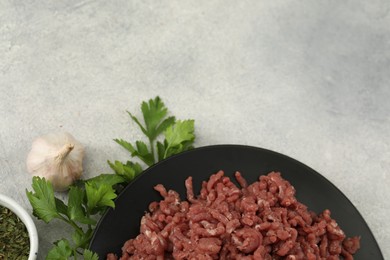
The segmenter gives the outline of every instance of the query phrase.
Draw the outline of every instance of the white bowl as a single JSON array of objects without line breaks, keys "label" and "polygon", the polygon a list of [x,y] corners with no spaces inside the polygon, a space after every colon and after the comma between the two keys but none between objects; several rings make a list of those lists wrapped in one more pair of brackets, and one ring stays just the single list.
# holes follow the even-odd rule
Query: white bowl
[{"label": "white bowl", "polygon": [[14,200],[4,195],[0,194],[0,205],[1,205],[9,209],[13,212],[19,217],[26,227],[29,235],[30,245],[30,249],[29,256],[28,260],[34,260],[37,258],[38,248],[38,236],[36,227],[31,217],[27,211]]}]

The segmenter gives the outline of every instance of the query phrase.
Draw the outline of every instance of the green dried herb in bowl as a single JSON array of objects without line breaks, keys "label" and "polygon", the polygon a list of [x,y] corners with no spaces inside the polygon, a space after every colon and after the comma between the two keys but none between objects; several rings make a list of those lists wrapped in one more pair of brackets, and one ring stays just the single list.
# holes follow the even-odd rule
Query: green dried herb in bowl
[{"label": "green dried herb in bowl", "polygon": [[28,259],[29,251],[29,238],[27,228],[17,215],[9,209],[3,206],[0,206],[0,259]]},{"label": "green dried herb in bowl", "polygon": [[16,201],[4,195],[0,194],[0,260],[35,260],[37,256],[38,244],[38,237],[35,225],[30,216]]}]

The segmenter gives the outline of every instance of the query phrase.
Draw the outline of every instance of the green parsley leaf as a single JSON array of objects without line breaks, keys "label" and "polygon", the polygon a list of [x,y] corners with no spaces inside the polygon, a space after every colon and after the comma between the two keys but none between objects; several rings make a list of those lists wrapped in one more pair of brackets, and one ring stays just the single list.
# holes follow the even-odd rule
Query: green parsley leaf
[{"label": "green parsley leaf", "polygon": [[119,161],[115,161],[113,164],[111,161],[107,161],[110,167],[114,170],[116,174],[121,176],[124,175],[125,171],[125,165]]},{"label": "green parsley leaf", "polygon": [[174,117],[169,117],[163,121],[163,120],[167,114],[167,109],[158,95],[155,99],[150,99],[148,103],[144,102],[142,103],[141,108],[143,114],[144,120],[146,127],[146,134],[150,140],[155,140],[157,136],[163,132],[166,128],[174,123],[175,119]]},{"label": "green parsley leaf", "polygon": [[130,116],[134,122],[138,125],[143,133],[151,140],[155,140],[157,136],[165,131],[165,129],[171,125],[175,122],[175,117],[171,116],[172,117],[165,118],[167,114],[167,109],[158,95],[155,99],[151,99],[147,102],[142,102],[141,107],[141,112],[142,110],[145,126],[143,126],[139,120],[134,115],[127,111]]},{"label": "green parsley leaf", "polygon": [[67,214],[70,219],[74,221],[77,221],[84,224],[96,224],[96,221],[86,216],[86,212],[83,206],[83,204],[85,193],[81,188],[73,186],[71,186],[69,192],[68,197],[69,195],[68,202],[68,210]]},{"label": "green parsley leaf", "polygon": [[69,243],[66,239],[63,239],[56,242],[55,245],[48,253],[46,260],[67,260],[72,254],[72,250]]},{"label": "green parsley leaf", "polygon": [[61,200],[55,197],[55,200],[56,208],[58,212],[59,213],[63,215],[67,216],[68,212],[68,206]]},{"label": "green parsley leaf", "polygon": [[173,125],[167,128],[164,133],[165,137],[164,145],[165,151],[163,157],[164,159],[170,156],[187,150],[192,148],[192,145],[195,139],[194,130],[194,120],[185,120],[183,121],[178,121]]},{"label": "green parsley leaf", "polygon": [[83,233],[82,233],[75,231],[72,236],[73,242],[75,243],[76,247],[79,247],[84,248],[88,246],[89,242],[93,235],[93,231],[92,229],[88,229],[87,232]]},{"label": "green parsley leaf", "polygon": [[152,152],[149,152],[148,148],[144,142],[140,141],[136,141],[136,146],[137,148],[133,156],[137,156],[139,158],[149,166],[153,165],[154,163],[154,158],[153,154],[150,153]]},{"label": "green parsley leaf", "polygon": [[87,249],[85,249],[83,255],[84,260],[98,260],[99,257],[98,256],[96,253],[94,253],[91,251]]},{"label": "green parsley leaf", "polygon": [[[60,218],[60,214],[59,214],[56,206],[56,202],[52,185],[50,182],[45,180],[45,178],[41,178],[34,175],[33,180],[32,187],[35,193],[27,190],[26,191],[27,196],[33,208],[33,214],[40,219],[47,223],[51,221],[54,218]],[[63,205],[59,204],[61,209],[63,209]]]},{"label": "green parsley leaf", "polygon": [[99,185],[101,186],[96,186],[96,184],[92,183],[86,182],[85,187],[86,191],[87,201],[88,211],[94,214],[97,212],[104,210],[106,206],[108,206],[114,208],[115,206],[114,201],[113,201],[117,196],[112,186],[105,184]]},{"label": "green parsley leaf", "polygon": [[137,118],[138,117],[133,116],[128,110],[127,112],[132,119],[140,128],[143,133],[147,136],[148,136],[148,133],[144,126],[143,126]]},{"label": "green parsley leaf", "polygon": [[118,161],[115,161],[115,163],[108,161],[108,163],[113,170],[114,170],[116,174],[122,177],[123,177],[125,182],[130,182],[137,176],[142,172],[142,168],[140,164],[129,161],[128,160],[126,164],[124,164]]},{"label": "green parsley leaf", "polygon": [[136,141],[136,147],[135,147],[131,144],[123,140],[119,139],[114,139],[114,141],[115,141],[131,153],[131,156],[140,158],[143,162],[149,166],[153,165],[154,163],[154,157],[152,153],[149,150],[147,146],[144,142],[140,141]]},{"label": "green parsley leaf", "polygon": [[166,140],[164,140],[164,142],[160,143],[162,142],[157,141],[156,145],[157,147],[157,152],[158,160],[160,161],[164,159],[165,157],[165,152],[168,145]]},{"label": "green parsley leaf", "polygon": [[[85,182],[94,183],[93,185],[97,187],[98,187],[103,184],[110,185],[108,186],[113,186],[117,184],[125,182],[125,178],[118,174],[101,174],[97,176],[96,176],[85,181]],[[108,161],[110,165],[112,163]],[[114,164],[113,167],[115,167]]]},{"label": "green parsley leaf", "polygon": [[140,120],[128,111],[128,113],[134,122],[139,126],[141,130],[148,138],[150,147],[148,148],[144,142],[140,141],[136,141],[135,146],[128,142],[121,139],[113,139],[120,145],[130,152],[133,157],[137,157],[143,161],[146,165],[150,166],[156,163],[155,158],[154,146],[154,142],[158,136],[175,123],[175,117],[171,116],[171,117],[166,118],[168,111],[158,95],[155,99],[151,99],[147,102],[143,102],[141,105],[141,110],[143,115],[145,126],[141,124]]},{"label": "green parsley leaf", "polygon": [[135,149],[132,144],[122,139],[114,139],[114,141],[120,145],[132,154],[135,152]]},{"label": "green parsley leaf", "polygon": [[175,117],[169,117],[167,118],[163,121],[161,123],[157,128],[156,130],[157,134],[158,135],[162,134],[166,129],[174,124],[176,120]]}]

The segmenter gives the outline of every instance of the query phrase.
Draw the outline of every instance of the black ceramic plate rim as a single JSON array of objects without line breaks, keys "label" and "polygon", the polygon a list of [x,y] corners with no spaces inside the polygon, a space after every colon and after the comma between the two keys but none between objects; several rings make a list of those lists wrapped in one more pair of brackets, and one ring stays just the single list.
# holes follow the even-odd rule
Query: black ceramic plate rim
[{"label": "black ceramic plate rim", "polygon": [[[138,181],[142,178],[142,176],[148,172],[153,170],[168,160],[175,160],[180,157],[185,156],[190,153],[197,152],[201,152],[202,150],[217,149],[229,148],[230,149],[234,148],[239,149],[244,149],[261,151],[281,157],[294,163],[299,165],[303,168],[306,168],[310,173],[315,175],[328,185],[332,187],[337,193],[345,199],[353,206],[356,211],[356,213],[361,219],[368,230],[371,233],[378,250],[379,254],[382,255],[381,251],[370,228],[363,217],[359,211],[356,207],[347,196],[342,193],[341,190],[330,181],[321,174],[316,171],[312,168],[301,162],[293,158],[283,154],[267,149],[253,146],[237,144],[219,144],[217,145],[202,146],[172,156],[161,161],[147,168],[120,192],[115,200],[117,200],[124,196],[126,190],[131,189],[133,185],[136,185]],[[111,211],[107,210],[100,219],[97,224],[89,246],[90,249],[95,239],[100,227],[104,221],[106,215],[111,213]]]}]

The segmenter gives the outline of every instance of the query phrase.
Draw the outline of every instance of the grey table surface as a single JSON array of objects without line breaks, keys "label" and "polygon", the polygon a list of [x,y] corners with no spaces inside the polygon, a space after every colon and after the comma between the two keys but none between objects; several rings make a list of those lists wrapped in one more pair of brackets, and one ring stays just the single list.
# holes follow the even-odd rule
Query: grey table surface
[{"label": "grey table surface", "polygon": [[[142,138],[135,125],[131,123],[126,110],[138,113],[140,102],[160,95],[172,113],[181,119],[192,118],[196,121],[196,146],[216,144],[243,144],[267,148],[293,157],[318,171],[338,187],[354,204],[366,220],[380,246],[385,258],[390,259],[390,201],[390,135],[390,14],[390,2],[386,0],[328,1],[291,0],[283,1],[101,1],[26,1],[0,1],[0,193],[7,194],[17,200],[31,213],[31,208],[25,196],[25,188],[30,189],[31,179],[26,170],[25,160],[34,138],[50,132],[68,131],[86,146],[85,177],[90,177],[109,170],[106,160],[126,160],[129,155],[111,140],[118,137],[130,140]],[[43,259],[54,241],[68,234],[69,230],[58,221],[48,225],[35,219],[40,237],[39,259]]]}]

